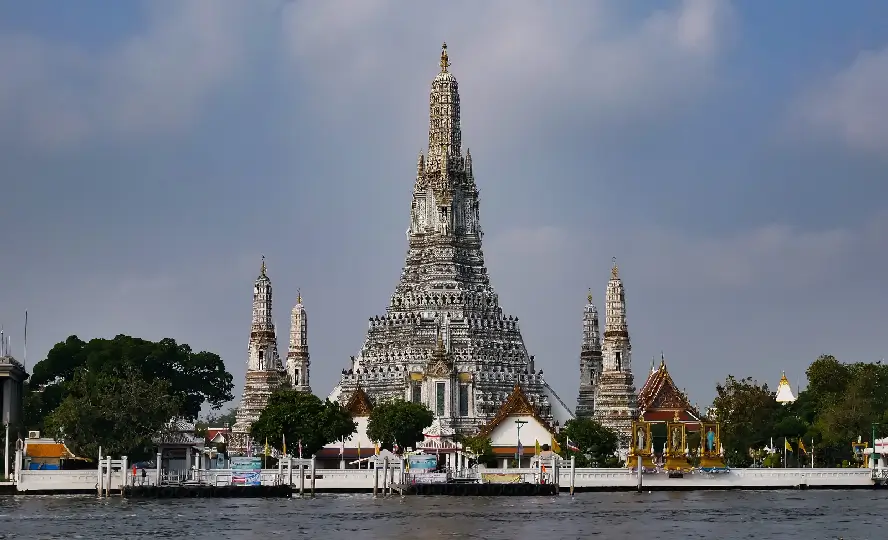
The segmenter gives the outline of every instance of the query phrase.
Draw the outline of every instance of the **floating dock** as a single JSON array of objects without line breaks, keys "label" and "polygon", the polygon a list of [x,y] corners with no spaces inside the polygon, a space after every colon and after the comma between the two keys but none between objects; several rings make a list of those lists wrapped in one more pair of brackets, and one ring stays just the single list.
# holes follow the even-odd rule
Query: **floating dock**
[{"label": "floating dock", "polygon": [[196,485],[162,486],[124,486],[122,493],[124,498],[141,499],[199,498],[288,498],[292,496],[293,490],[291,486],[284,485],[264,486],[246,486],[230,485],[222,486]]},{"label": "floating dock", "polygon": [[554,484],[512,483],[430,483],[426,484],[418,483],[408,485],[398,486],[404,495],[455,496],[553,496],[558,495],[559,487]]}]

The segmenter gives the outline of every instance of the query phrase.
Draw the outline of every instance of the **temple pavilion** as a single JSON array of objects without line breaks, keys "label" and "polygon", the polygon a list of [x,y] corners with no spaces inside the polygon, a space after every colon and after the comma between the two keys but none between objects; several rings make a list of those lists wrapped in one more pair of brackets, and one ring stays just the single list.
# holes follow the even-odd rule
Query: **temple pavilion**
[{"label": "temple pavilion", "polygon": [[661,361],[656,368],[652,362],[650,375],[638,393],[638,401],[639,419],[663,428],[653,430],[655,454],[664,443],[657,440],[661,435],[657,432],[662,431],[662,438],[665,438],[665,423],[670,422],[679,422],[685,424],[686,432],[700,432],[703,417],[695,407],[691,405],[685,392],[681,391],[674,382],[667,368],[665,358],[661,353]]}]

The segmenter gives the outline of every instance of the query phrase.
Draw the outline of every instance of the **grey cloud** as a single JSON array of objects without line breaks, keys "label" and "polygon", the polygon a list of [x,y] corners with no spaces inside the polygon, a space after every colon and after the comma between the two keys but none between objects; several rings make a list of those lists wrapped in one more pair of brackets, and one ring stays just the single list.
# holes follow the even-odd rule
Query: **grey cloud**
[{"label": "grey cloud", "polygon": [[11,132],[35,144],[53,147],[74,144],[96,137],[111,139],[120,136],[162,134],[176,131],[190,124],[206,105],[206,101],[222,84],[230,83],[245,61],[248,22],[265,2],[254,3],[254,9],[247,9],[245,3],[214,0],[189,0],[181,2],[149,4],[149,19],[141,32],[124,40],[108,50],[93,52],[72,44],[60,44],[30,36],[0,35],[0,71],[17,75],[0,79],[0,122],[16,128]]},{"label": "grey cloud", "polygon": [[861,51],[850,65],[817,84],[793,106],[791,118],[799,121],[801,126],[811,130],[817,135],[840,141],[852,149],[884,156],[888,153],[888,45],[880,49]]}]

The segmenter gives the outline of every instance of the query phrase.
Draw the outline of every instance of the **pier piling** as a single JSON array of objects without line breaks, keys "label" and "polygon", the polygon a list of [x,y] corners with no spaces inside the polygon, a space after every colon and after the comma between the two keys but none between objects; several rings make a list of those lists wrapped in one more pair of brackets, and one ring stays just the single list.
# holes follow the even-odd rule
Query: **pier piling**
[{"label": "pier piling", "polygon": [[299,492],[300,498],[304,498],[305,478],[304,464],[300,458],[298,466],[299,472]]},{"label": "pier piling", "polygon": [[643,466],[640,455],[636,460],[637,468],[637,492],[640,493],[642,492],[643,484],[643,476],[642,478],[643,470]]},{"label": "pier piling", "polygon": [[311,476],[310,484],[311,488],[311,497],[314,498],[315,494],[315,487],[316,477],[315,473],[316,469],[316,456],[312,455],[310,468]]},{"label": "pier piling", "polygon": [[374,466],[374,477],[373,494],[374,498],[378,496],[379,478],[379,468]]},{"label": "pier piling", "polygon": [[389,466],[388,457],[385,457],[383,467],[383,494],[384,496],[388,494],[389,480]]},{"label": "pier piling", "polygon": [[570,495],[572,496],[574,495],[575,483],[576,461],[576,457],[571,455],[570,464],[570,483],[569,487]]}]

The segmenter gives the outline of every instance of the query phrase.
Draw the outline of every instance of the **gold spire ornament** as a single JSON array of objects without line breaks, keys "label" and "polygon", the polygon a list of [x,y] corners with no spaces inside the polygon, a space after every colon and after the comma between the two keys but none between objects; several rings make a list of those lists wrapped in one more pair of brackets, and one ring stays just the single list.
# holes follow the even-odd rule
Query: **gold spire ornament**
[{"label": "gold spire ornament", "polygon": [[440,66],[442,72],[447,72],[448,65],[450,65],[448,61],[447,46],[446,42],[442,44],[442,50],[440,60]]},{"label": "gold spire ornament", "polygon": [[302,304],[301,289],[302,288],[297,288],[297,304]]},{"label": "gold spire ornament", "polygon": [[261,275],[265,275],[266,273],[266,264],[265,257],[266,256],[262,255],[262,259],[261,268],[260,273],[261,271]]},{"label": "gold spire ornament", "polygon": [[589,304],[591,304],[593,299],[591,289],[590,287],[588,290],[587,300]]},{"label": "gold spire ornament", "polygon": [[616,256],[612,258],[613,263],[612,272],[612,278],[615,279],[619,278],[619,271],[616,260]]}]

